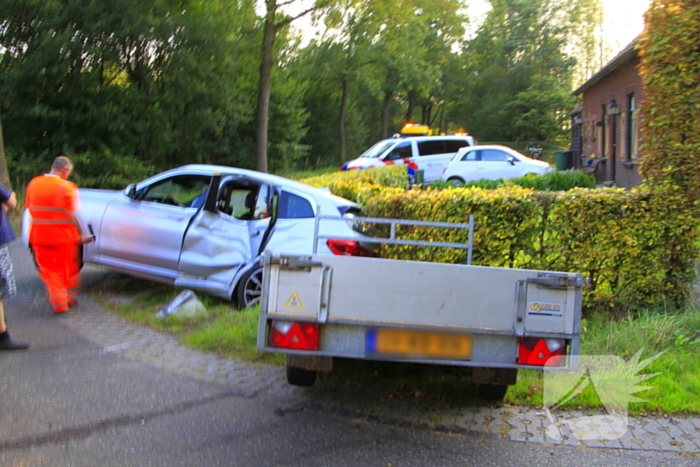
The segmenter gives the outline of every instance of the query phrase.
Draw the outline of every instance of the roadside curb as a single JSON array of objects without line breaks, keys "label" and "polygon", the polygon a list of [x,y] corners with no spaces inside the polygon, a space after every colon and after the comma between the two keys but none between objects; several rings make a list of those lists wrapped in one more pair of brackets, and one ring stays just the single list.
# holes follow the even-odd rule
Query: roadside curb
[{"label": "roadside curb", "polygon": [[[700,453],[700,418],[688,418],[672,416],[665,418],[642,417],[626,419],[625,435],[618,439],[605,439],[604,435],[595,439],[580,441],[571,431],[561,430],[561,440],[549,437],[547,430],[551,423],[544,411],[526,407],[488,406],[469,406],[452,409],[423,408],[408,404],[382,407],[369,407],[358,397],[290,386],[286,381],[284,368],[221,358],[216,355],[186,347],[172,337],[132,323],[102,308],[99,304],[83,299],[79,309],[72,310],[59,321],[99,346],[106,352],[115,353],[179,375],[225,386],[241,398],[290,396],[294,400],[284,412],[309,408],[374,422],[455,434],[465,434],[507,439],[520,442],[594,448],[661,451],[689,454]],[[556,412],[559,424],[590,415],[583,411]]]}]

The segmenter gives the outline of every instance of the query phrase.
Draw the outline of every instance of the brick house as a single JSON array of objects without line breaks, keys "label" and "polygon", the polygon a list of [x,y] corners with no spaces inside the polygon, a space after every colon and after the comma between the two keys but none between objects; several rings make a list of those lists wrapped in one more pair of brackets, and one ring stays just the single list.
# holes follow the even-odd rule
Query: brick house
[{"label": "brick house", "polygon": [[583,166],[594,173],[598,183],[628,188],[641,184],[643,180],[638,172],[639,162],[642,154],[639,148],[640,130],[640,109],[644,104],[645,96],[641,77],[638,72],[640,61],[638,54],[639,36],[600,70],[574,91],[574,95],[581,97],[581,105],[571,112],[572,132],[572,148],[575,166]]}]

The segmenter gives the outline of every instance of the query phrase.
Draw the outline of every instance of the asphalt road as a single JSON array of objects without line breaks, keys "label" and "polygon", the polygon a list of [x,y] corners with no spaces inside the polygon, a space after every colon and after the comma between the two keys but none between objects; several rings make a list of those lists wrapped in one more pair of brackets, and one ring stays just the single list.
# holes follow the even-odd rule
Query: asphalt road
[{"label": "asphalt road", "polygon": [[12,246],[19,296],[5,301],[10,330],[17,338],[31,341],[29,351],[0,353],[0,466],[278,466],[672,466],[698,466],[698,459],[671,453],[528,444],[473,435],[447,435],[424,429],[410,429],[329,413],[312,406],[296,404],[290,397],[265,394],[245,395],[222,386],[184,377],[108,351],[67,327],[63,316],[54,316],[30,259],[20,245]]}]

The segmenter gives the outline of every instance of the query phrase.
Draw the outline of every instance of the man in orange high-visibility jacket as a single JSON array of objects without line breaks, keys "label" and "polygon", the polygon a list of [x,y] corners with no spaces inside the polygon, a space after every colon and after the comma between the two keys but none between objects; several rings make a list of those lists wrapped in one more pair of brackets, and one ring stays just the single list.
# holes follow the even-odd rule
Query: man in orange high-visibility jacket
[{"label": "man in orange high-visibility jacket", "polygon": [[75,213],[80,207],[77,185],[66,180],[72,171],[73,165],[68,157],[60,156],[53,161],[50,173],[36,177],[30,181],[26,189],[25,206],[28,210],[31,218],[30,222],[29,243],[35,255],[39,275],[47,287],[50,302],[55,312],[65,312],[71,306],[77,304],[76,296],[80,285],[78,247],[81,242],[86,242],[88,238],[83,238]]}]

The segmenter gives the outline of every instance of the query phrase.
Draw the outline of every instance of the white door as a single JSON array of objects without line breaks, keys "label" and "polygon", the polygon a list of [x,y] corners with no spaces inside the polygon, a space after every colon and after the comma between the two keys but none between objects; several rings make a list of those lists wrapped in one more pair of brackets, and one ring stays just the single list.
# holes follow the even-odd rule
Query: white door
[{"label": "white door", "polygon": [[427,184],[440,179],[444,169],[449,163],[458,150],[462,147],[470,146],[466,140],[454,140],[450,139],[430,138],[432,139],[417,142],[418,155],[414,160],[417,164],[419,169],[424,171],[424,179]]},{"label": "white door", "polygon": [[518,161],[510,162],[511,155],[505,151],[498,149],[482,149],[480,152],[481,160],[479,163],[483,168],[479,171],[483,177],[491,180],[513,178],[520,176],[517,168]]}]

